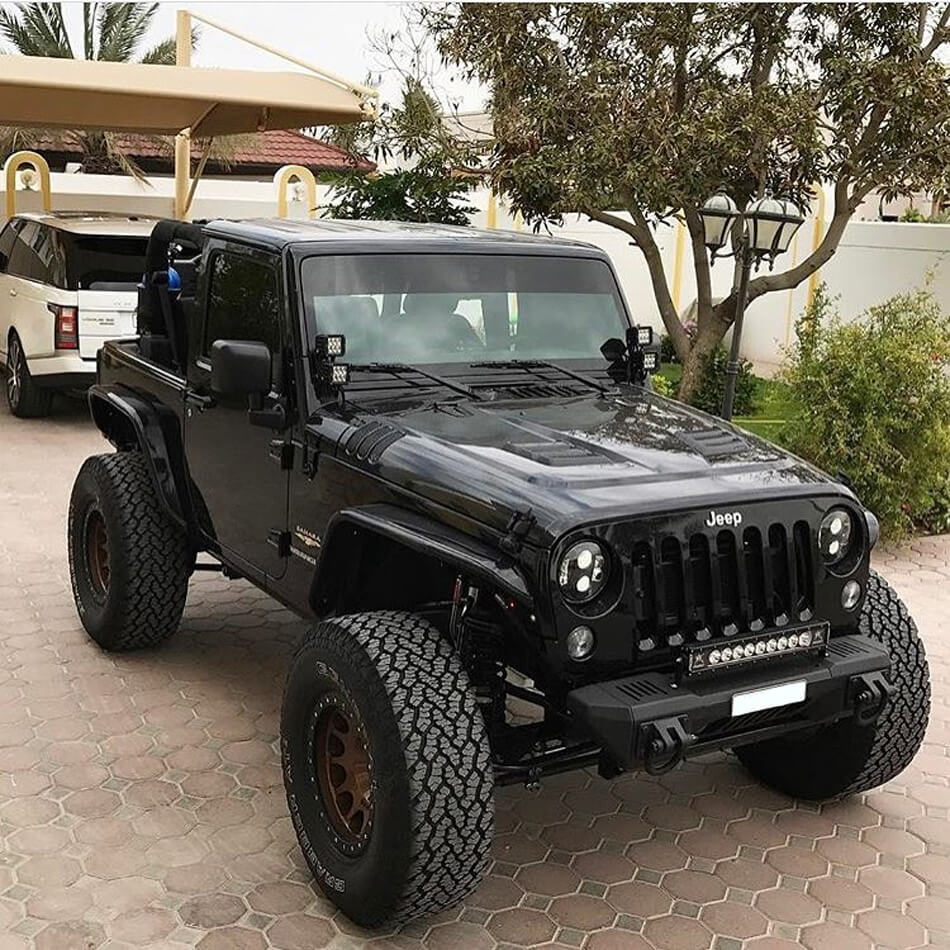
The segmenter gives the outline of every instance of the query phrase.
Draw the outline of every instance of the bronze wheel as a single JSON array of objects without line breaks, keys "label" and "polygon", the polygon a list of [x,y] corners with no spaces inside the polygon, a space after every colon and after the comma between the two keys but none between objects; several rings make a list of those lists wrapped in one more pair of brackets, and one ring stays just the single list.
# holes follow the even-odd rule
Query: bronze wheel
[{"label": "bronze wheel", "polygon": [[362,723],[354,707],[337,694],[329,694],[322,699],[315,710],[313,738],[313,766],[324,811],[342,851],[351,854],[357,852],[366,844],[371,829],[374,807],[372,764]]},{"label": "bronze wheel", "polygon": [[85,526],[85,549],[87,570],[94,592],[104,598],[109,592],[110,568],[109,549],[108,538],[105,521],[99,509],[92,508],[88,513]]}]

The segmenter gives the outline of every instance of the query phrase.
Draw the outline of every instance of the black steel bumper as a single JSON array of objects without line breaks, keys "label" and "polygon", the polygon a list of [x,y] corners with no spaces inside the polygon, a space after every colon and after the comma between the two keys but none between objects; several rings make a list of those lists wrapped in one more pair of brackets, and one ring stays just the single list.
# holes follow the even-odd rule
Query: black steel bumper
[{"label": "black steel bumper", "polygon": [[[669,673],[645,673],[576,689],[568,695],[568,708],[580,728],[621,770],[642,767],[651,772],[663,772],[688,755],[753,742],[853,716],[869,722],[878,715],[892,690],[885,676],[890,667],[889,655],[880,643],[865,636],[851,635],[831,639],[823,656],[787,657],[716,675],[681,679],[678,684]],[[804,680],[805,699],[794,704],[733,715],[733,698],[738,694]]]}]

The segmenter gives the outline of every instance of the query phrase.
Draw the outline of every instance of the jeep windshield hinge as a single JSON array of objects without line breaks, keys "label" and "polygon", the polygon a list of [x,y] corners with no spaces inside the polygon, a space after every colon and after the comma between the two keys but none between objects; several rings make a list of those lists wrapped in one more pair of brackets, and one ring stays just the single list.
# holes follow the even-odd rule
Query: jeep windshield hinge
[{"label": "jeep windshield hinge", "polygon": [[267,540],[269,544],[277,549],[278,556],[283,557],[288,557],[290,553],[290,546],[291,536],[289,531],[278,529],[273,529],[268,532],[268,536]]},{"label": "jeep windshield hinge", "polygon": [[282,471],[288,471],[293,468],[294,452],[294,444],[280,439],[275,439],[270,442],[268,452],[269,457],[273,460],[278,462]]},{"label": "jeep windshield hinge", "polygon": [[528,512],[516,511],[511,515],[505,529],[505,533],[499,541],[499,545],[504,552],[514,555],[520,551],[527,536],[537,520],[532,510],[528,508]]},{"label": "jeep windshield hinge", "polygon": [[317,473],[320,450],[319,446],[306,443],[302,445],[302,473],[308,480],[312,480]]}]

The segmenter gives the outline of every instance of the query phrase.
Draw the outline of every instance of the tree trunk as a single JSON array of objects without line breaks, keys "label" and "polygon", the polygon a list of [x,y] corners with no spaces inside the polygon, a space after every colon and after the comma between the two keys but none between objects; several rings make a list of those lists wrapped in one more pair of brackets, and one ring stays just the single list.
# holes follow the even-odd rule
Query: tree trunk
[{"label": "tree trunk", "polygon": [[687,355],[683,363],[683,369],[678,396],[681,401],[689,402],[702,383],[706,359],[713,353],[722,340],[728,327],[718,319],[714,309],[710,307],[709,309],[703,308],[697,312],[697,328]]}]

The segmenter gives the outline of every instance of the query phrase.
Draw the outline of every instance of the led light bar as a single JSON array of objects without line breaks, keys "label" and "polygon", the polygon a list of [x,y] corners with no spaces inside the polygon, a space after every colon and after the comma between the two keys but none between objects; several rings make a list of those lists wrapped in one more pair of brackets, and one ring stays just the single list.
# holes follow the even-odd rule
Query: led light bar
[{"label": "led light bar", "polygon": [[814,651],[823,652],[827,645],[830,626],[826,623],[775,630],[760,636],[714,641],[699,647],[687,649],[687,670],[689,674],[706,673],[743,664]]}]

